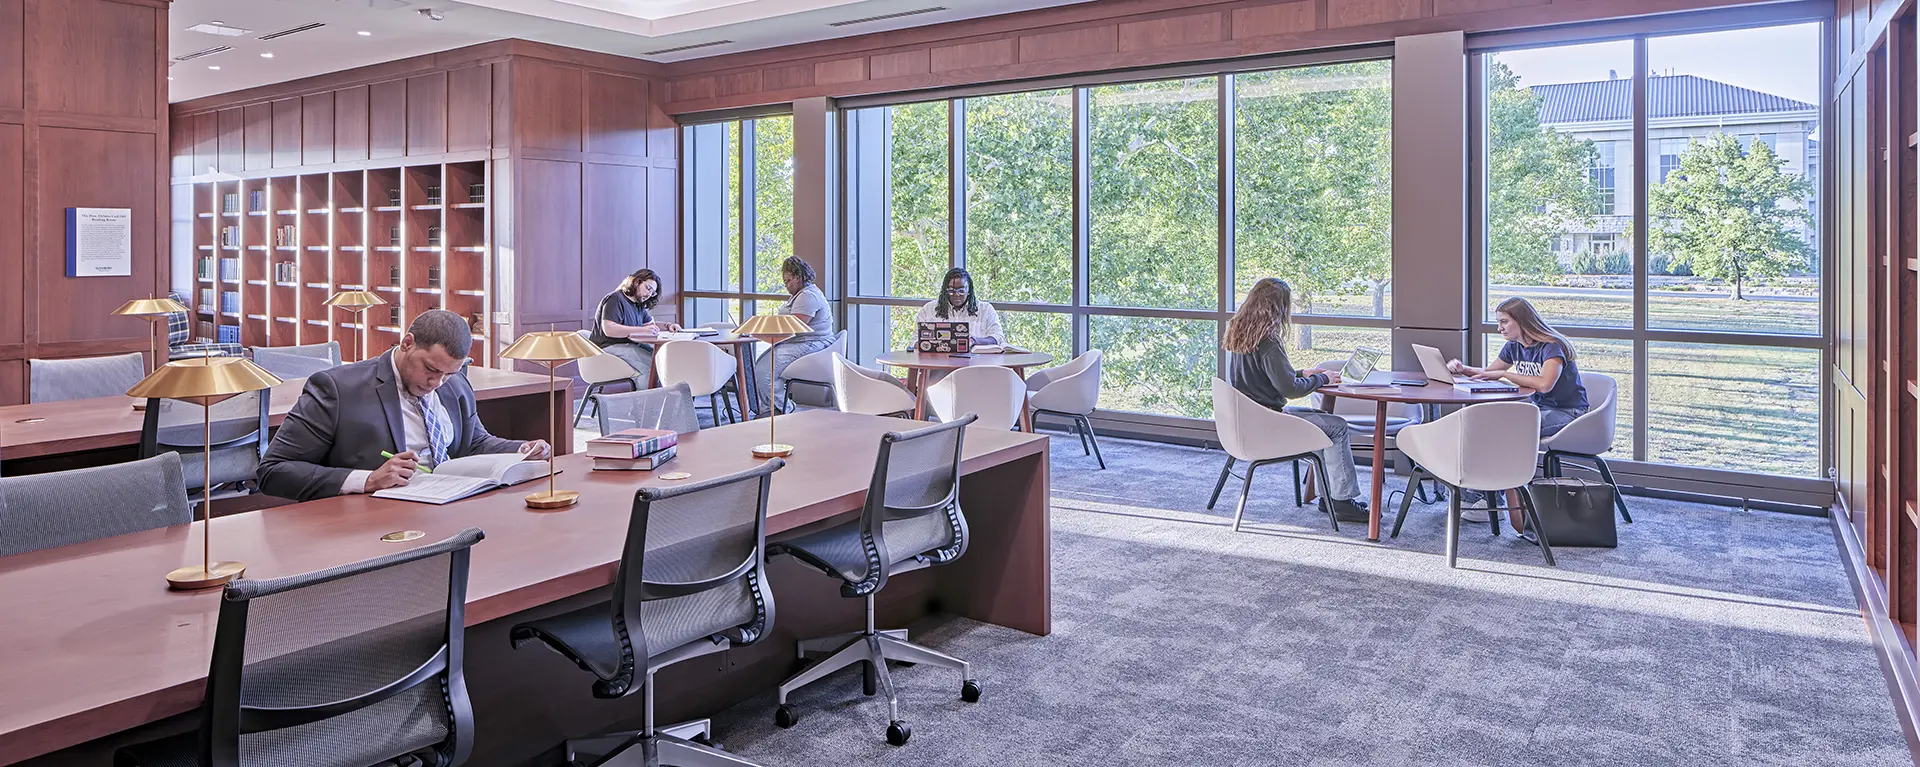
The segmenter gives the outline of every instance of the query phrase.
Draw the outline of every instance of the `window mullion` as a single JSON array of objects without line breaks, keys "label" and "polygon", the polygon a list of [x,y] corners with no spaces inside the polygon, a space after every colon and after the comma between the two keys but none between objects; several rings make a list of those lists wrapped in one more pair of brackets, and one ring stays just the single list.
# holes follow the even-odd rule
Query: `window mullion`
[{"label": "window mullion", "polygon": [[[1235,289],[1234,281],[1235,225],[1237,218],[1235,146],[1235,126],[1237,105],[1234,99],[1236,76],[1229,73],[1217,77],[1216,110],[1216,143],[1217,223],[1216,310],[1225,314],[1233,304]],[[1216,344],[1216,375],[1225,378],[1226,354],[1223,346]],[[1216,334],[1223,337],[1225,327],[1219,327]]]},{"label": "window mullion", "polygon": [[1650,188],[1646,171],[1648,83],[1648,53],[1646,37],[1636,37],[1633,42],[1634,75],[1632,89],[1632,135],[1634,178],[1633,228],[1638,235],[1633,238],[1633,295],[1632,302],[1634,343],[1632,447],[1634,460],[1646,460],[1649,396],[1647,364],[1647,293],[1648,192]]},{"label": "window mullion", "polygon": [[[949,265],[964,267],[966,263],[966,169],[965,161],[966,141],[965,99],[955,99],[949,102],[948,117],[948,169]],[[942,298],[936,294],[935,299]]]},{"label": "window mullion", "polygon": [[1073,282],[1071,298],[1072,351],[1077,356],[1090,348],[1090,332],[1088,316],[1084,309],[1089,304],[1090,238],[1090,91],[1081,86],[1072,92],[1072,241],[1072,276]]}]

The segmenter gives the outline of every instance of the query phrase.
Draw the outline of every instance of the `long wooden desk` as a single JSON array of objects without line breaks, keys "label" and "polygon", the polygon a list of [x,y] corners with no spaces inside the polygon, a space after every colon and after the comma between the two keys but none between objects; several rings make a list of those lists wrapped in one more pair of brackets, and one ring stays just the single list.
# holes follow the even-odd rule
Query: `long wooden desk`
[{"label": "long wooden desk", "polygon": [[[639,700],[612,702],[588,698],[589,677],[549,651],[509,651],[505,631],[528,611],[543,614],[604,595],[617,569],[635,488],[664,481],[640,472],[593,472],[585,455],[558,458],[561,487],[581,491],[580,504],[562,512],[535,512],[521,502],[531,484],[498,490],[443,507],[358,496],[336,498],[217,518],[214,545],[217,558],[244,561],[249,577],[268,578],[311,571],[420,544],[383,544],[381,534],[409,528],[427,533],[418,543],[434,542],[470,525],[488,535],[474,550],[469,581],[467,675],[479,719],[474,764],[520,764],[562,738],[637,716]],[[193,710],[200,703],[216,625],[219,591],[169,593],[162,576],[198,552],[198,530],[177,526],[0,559],[0,649],[0,765],[50,753]],[[973,539],[959,562],[892,579],[882,593],[883,620],[909,620],[932,609],[1045,635],[1051,629],[1047,441],[1044,436],[972,428],[966,436],[961,497]],[[922,425],[907,420],[809,410],[780,418],[781,438],[798,449],[771,483],[768,535],[788,535],[851,518],[862,505],[881,434]],[[769,576],[778,606],[773,637],[729,653],[727,672],[707,666],[662,678],[662,717],[692,708],[710,712],[767,687],[793,669],[793,639],[852,630],[862,621],[859,601],[839,597],[837,582],[781,557]],[[765,439],[765,423],[751,422],[688,434],[670,467],[703,479],[756,465],[749,448]],[[35,764],[96,764],[112,743],[97,742],[37,760]],[[514,708],[539,705],[531,715]]]},{"label": "long wooden desk", "polygon": [[[0,407],[0,468],[7,476],[106,464],[135,459],[145,413],[133,410],[131,397],[107,397]],[[483,422],[497,435],[519,439],[550,438],[547,411],[548,381],[546,376],[498,369],[473,367],[466,374],[474,390]],[[273,388],[269,424],[276,427],[296,403],[306,379],[292,379]],[[564,383],[553,394],[560,434],[570,434],[571,390]],[[571,449],[570,439],[562,439],[559,448],[563,453]]]}]

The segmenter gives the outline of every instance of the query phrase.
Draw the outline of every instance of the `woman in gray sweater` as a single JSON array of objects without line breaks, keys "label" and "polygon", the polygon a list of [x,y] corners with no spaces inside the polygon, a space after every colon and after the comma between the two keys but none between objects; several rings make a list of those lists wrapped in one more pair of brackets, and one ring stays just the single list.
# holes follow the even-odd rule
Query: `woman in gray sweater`
[{"label": "woman in gray sweater", "polygon": [[1322,386],[1340,383],[1338,371],[1314,371],[1303,375],[1290,364],[1282,342],[1290,329],[1291,298],[1288,284],[1271,276],[1257,281],[1227,325],[1224,342],[1227,353],[1228,383],[1254,401],[1270,409],[1283,411],[1314,423],[1330,438],[1332,445],[1320,453],[1328,474],[1327,492],[1339,521],[1368,521],[1368,507],[1358,499],[1359,491],[1352,457],[1348,425],[1342,418],[1316,409],[1286,406],[1287,400],[1303,398]]}]

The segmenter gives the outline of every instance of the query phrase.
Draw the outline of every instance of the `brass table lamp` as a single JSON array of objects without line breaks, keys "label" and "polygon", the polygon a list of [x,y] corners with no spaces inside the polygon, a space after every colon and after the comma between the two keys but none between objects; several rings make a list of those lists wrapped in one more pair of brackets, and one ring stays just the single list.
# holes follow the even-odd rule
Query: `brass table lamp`
[{"label": "brass table lamp", "polygon": [[356,359],[365,359],[364,339],[366,327],[365,312],[372,307],[389,303],[372,292],[361,290],[352,290],[338,292],[324,302],[325,306],[345,309],[355,315],[357,330],[354,349]]},{"label": "brass table lamp", "polygon": [[[737,335],[749,337],[775,344],[800,334],[810,332],[811,328],[797,316],[785,314],[751,316],[735,331]],[[792,445],[778,443],[774,436],[775,406],[773,396],[775,375],[769,354],[769,389],[765,394],[768,405],[769,443],[758,445],[752,448],[753,456],[760,458],[784,457],[791,455],[794,450]]]},{"label": "brass table lamp", "polygon": [[150,325],[149,334],[150,340],[149,373],[156,369],[160,364],[157,348],[157,323],[172,313],[187,313],[190,309],[171,298],[132,299],[111,313],[117,316],[132,316],[147,320]]},{"label": "brass table lamp", "polygon": [[503,358],[533,361],[545,364],[549,373],[549,411],[550,433],[548,462],[549,466],[549,489],[545,491],[531,494],[525,497],[526,506],[544,510],[566,508],[577,502],[577,491],[560,491],[555,488],[553,460],[558,444],[556,413],[553,402],[555,368],[559,364],[601,354],[600,348],[572,331],[529,331],[498,355]]},{"label": "brass table lamp", "polygon": [[168,587],[179,590],[202,589],[226,584],[245,571],[245,564],[238,562],[216,562],[211,559],[211,405],[234,395],[269,388],[282,382],[279,378],[242,357],[205,357],[172,362],[160,367],[129,390],[127,395],[139,398],[165,398],[185,401],[202,406],[205,446],[203,455],[203,564],[179,568],[167,574]]}]

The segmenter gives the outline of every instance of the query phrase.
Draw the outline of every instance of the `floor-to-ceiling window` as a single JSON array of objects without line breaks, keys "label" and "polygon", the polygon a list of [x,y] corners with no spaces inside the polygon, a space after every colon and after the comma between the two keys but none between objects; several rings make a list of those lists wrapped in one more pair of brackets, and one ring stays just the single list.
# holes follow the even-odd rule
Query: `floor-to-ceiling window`
[{"label": "floor-to-ceiling window", "polygon": [[1490,360],[1503,344],[1492,323],[1499,302],[1524,297],[1572,340],[1581,370],[1611,376],[1619,383],[1615,452],[1644,461],[1801,476],[1819,474],[1821,266],[1819,262],[1820,26],[1801,24],[1483,53],[1481,61],[1482,229],[1483,354]]},{"label": "floor-to-ceiling window", "polygon": [[1046,89],[848,110],[845,124],[849,313],[857,353],[866,358],[905,342],[913,313],[951,263],[971,270],[982,297],[999,307],[1011,342],[1065,359],[1095,347],[1105,353],[1101,407],[1111,410],[1209,417],[1208,378],[1219,373],[1220,328],[1254,279],[1275,275],[1293,284],[1298,317],[1293,345],[1302,365],[1345,356],[1356,345],[1387,347],[1391,312],[1391,63],[1375,60]]},{"label": "floor-to-ceiling window", "polygon": [[793,254],[794,145],[792,116],[775,116],[683,126],[682,139],[688,172],[683,175],[686,301],[684,325],[714,322],[735,322],[764,308],[756,301],[781,300],[785,295],[780,276],[781,261]]}]

